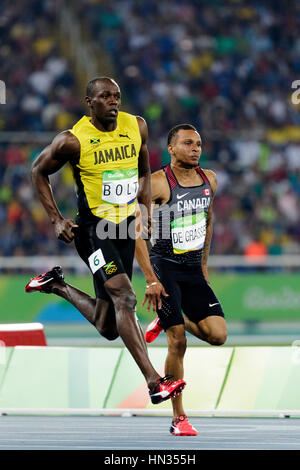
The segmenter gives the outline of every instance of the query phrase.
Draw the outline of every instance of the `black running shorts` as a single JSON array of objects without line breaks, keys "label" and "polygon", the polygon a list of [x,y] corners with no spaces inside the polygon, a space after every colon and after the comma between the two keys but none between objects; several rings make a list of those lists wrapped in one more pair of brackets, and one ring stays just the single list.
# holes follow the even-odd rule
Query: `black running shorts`
[{"label": "black running shorts", "polygon": [[166,292],[169,296],[167,297],[162,296],[162,308],[156,311],[159,317],[162,325],[165,330],[172,326],[178,325],[184,323],[182,312],[192,321],[196,323],[210,316],[215,315],[225,317],[219,301],[204,277],[201,267],[183,265],[168,261],[158,257],[151,257],[151,263],[157,277],[163,285]]},{"label": "black running shorts", "polygon": [[105,221],[107,232],[110,230],[110,238],[102,236],[97,228],[98,223],[92,223],[80,224],[78,229],[74,229],[75,239],[75,245],[79,255],[91,270],[93,277],[95,293],[97,298],[111,300],[104,287],[104,283],[115,275],[125,273],[131,281],[132,276],[133,262],[135,247],[135,240],[130,237],[128,233],[127,228],[134,217],[131,217],[118,225]]}]

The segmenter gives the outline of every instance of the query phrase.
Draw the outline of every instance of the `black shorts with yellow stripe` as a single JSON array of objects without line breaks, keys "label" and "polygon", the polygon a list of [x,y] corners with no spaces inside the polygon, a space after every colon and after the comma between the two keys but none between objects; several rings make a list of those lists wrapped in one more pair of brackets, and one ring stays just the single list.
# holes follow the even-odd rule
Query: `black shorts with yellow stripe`
[{"label": "black shorts with yellow stripe", "polygon": [[134,254],[135,248],[135,240],[133,236],[134,219],[133,215],[119,224],[115,224],[101,219],[86,224],[79,223],[79,228],[74,229],[75,239],[75,245],[79,255],[87,265],[92,272],[95,292],[97,298],[108,300],[110,299],[104,286],[105,282],[116,275],[125,273],[131,281],[132,275]]}]

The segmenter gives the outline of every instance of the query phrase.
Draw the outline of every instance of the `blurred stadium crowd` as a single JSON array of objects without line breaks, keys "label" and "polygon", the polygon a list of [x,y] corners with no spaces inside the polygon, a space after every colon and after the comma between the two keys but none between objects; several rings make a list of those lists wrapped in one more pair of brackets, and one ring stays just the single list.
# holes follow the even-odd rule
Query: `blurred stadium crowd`
[{"label": "blurred stadium crowd", "polygon": [[[166,136],[170,128],[179,123],[188,122],[199,128],[203,142],[202,167],[216,170],[219,186],[214,205],[215,221],[212,254],[286,253],[293,254],[300,253],[300,109],[291,102],[292,82],[300,78],[300,5],[296,0],[283,3],[275,0],[266,2],[237,0],[224,2],[216,0],[160,0],[116,0],[112,2],[100,0],[80,0],[72,6],[84,29],[98,49],[99,56],[108,54],[114,67],[113,75],[120,85],[125,101],[124,109],[146,118],[149,129],[149,147],[152,171],[169,161],[166,149]],[[69,59],[62,54],[55,26],[58,12],[56,1],[25,0],[19,3],[6,2],[0,18],[0,60],[4,65],[1,69],[8,91],[7,104],[0,107],[0,131],[59,131],[69,127],[86,112]],[[56,241],[47,217],[32,190],[29,179],[29,166],[42,147],[36,143],[22,146],[0,141],[0,251],[1,255],[30,254],[52,254],[72,252],[73,248]],[[75,215],[75,193],[70,172],[67,168],[52,179],[54,193],[63,214],[70,217]]]}]

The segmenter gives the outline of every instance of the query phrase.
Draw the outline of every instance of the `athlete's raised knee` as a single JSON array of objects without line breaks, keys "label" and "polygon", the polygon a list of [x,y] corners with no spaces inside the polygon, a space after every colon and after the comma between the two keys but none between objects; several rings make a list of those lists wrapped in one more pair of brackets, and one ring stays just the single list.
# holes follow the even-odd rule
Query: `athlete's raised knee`
[{"label": "athlete's raised knee", "polygon": [[121,310],[130,310],[134,311],[137,303],[137,300],[135,295],[133,291],[126,289],[110,289],[108,290],[112,298],[115,307],[116,313]]},{"label": "athlete's raised knee", "polygon": [[208,338],[209,345],[210,344],[216,346],[220,346],[224,344],[225,343],[227,339],[227,335],[226,332],[215,332],[217,333],[212,333]]},{"label": "athlete's raised knee", "polygon": [[118,284],[114,285],[107,285],[105,286],[108,293],[112,299],[115,306],[120,307],[124,307],[124,306],[131,309],[135,309],[135,307],[137,303],[136,297],[134,291],[129,287],[125,285],[125,286]]},{"label": "athlete's raised knee", "polygon": [[111,329],[107,328],[103,327],[105,328],[99,328],[98,331],[100,334],[102,336],[107,339],[107,340],[112,341],[119,337],[119,333],[118,333],[117,329]]},{"label": "athlete's raised knee", "polygon": [[137,303],[137,301],[136,297],[134,293],[130,291],[126,291],[115,297],[114,303],[116,307],[116,309],[122,309],[130,310],[134,311]]}]

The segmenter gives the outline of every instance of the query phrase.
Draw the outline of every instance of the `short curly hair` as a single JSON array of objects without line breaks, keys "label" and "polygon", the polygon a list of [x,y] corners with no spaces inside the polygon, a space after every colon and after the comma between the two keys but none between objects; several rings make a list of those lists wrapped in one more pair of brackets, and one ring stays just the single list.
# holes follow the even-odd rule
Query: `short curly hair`
[{"label": "short curly hair", "polygon": [[175,137],[179,130],[183,129],[184,130],[193,130],[197,132],[198,132],[196,128],[193,125],[185,123],[186,124],[181,124],[177,125],[170,130],[168,134],[167,141],[167,145],[169,145],[174,137]]}]

